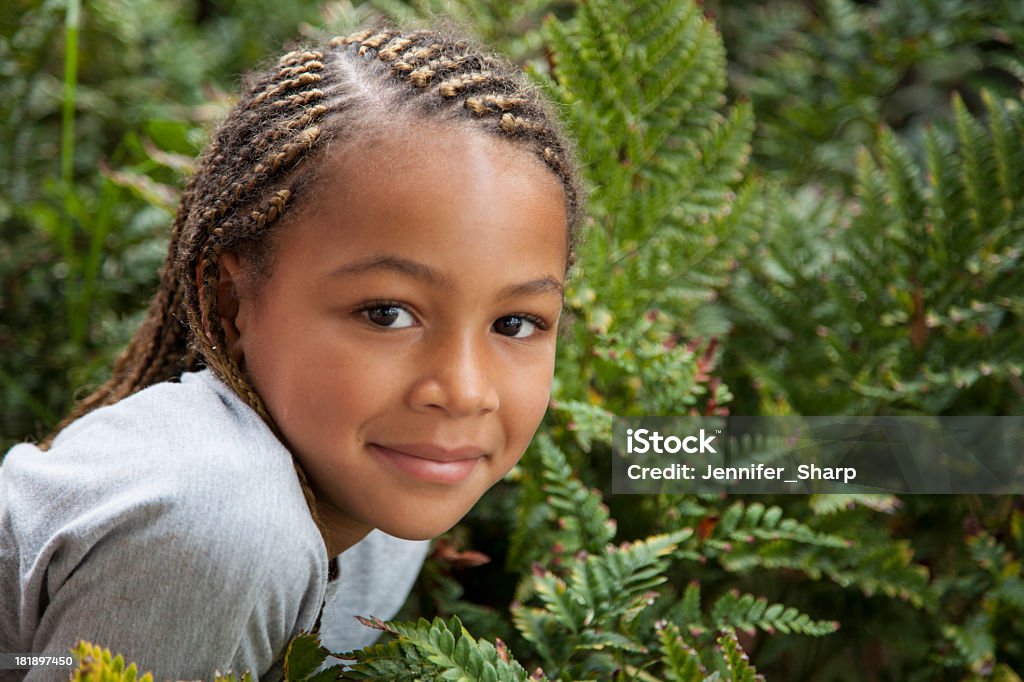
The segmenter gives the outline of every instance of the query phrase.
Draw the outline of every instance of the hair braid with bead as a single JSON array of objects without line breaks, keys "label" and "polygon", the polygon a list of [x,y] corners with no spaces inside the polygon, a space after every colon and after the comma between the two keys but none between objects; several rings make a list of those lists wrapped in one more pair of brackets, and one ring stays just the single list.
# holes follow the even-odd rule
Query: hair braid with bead
[{"label": "hair braid with bead", "polygon": [[[285,54],[275,66],[251,77],[246,92],[214,134],[182,196],[158,290],[141,325],[124,353],[115,361],[111,379],[82,401],[58,428],[100,406],[111,404],[157,382],[175,379],[206,364],[281,435],[242,368],[231,358],[218,312],[219,257],[225,251],[240,252],[253,267],[255,278],[266,277],[276,226],[303,201],[305,191],[318,180],[318,155],[329,140],[350,140],[389,125],[414,126],[431,121],[483,130],[532,152],[562,183],[567,211],[569,267],[573,261],[582,212],[582,192],[572,146],[546,101],[514,66],[479,49],[465,39],[435,30],[402,31],[388,29],[363,31]],[[314,520],[319,521],[314,497],[301,466],[295,465]]]}]

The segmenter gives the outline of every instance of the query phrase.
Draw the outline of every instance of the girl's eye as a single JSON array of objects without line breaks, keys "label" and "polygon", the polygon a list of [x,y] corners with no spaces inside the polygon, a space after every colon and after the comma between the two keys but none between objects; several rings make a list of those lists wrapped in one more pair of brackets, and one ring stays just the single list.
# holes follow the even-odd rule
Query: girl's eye
[{"label": "girl's eye", "polygon": [[411,327],[415,324],[415,320],[409,312],[399,306],[393,305],[377,305],[365,309],[361,311],[363,316],[373,325],[395,329]]},{"label": "girl's eye", "polygon": [[522,316],[516,315],[510,315],[498,319],[494,323],[492,327],[495,332],[508,337],[519,338],[525,338],[533,335],[538,329],[539,324]]}]

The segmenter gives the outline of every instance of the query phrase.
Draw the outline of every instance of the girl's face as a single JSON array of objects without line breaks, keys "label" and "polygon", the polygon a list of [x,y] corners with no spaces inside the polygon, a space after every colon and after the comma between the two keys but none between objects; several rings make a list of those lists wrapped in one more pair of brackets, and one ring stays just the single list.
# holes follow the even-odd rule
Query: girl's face
[{"label": "girl's face", "polygon": [[[519,460],[540,422],[549,400],[566,262],[566,215],[560,182],[540,161],[504,140],[440,127],[384,139],[363,154],[336,155],[312,197],[312,205],[282,228],[270,275],[254,294],[222,307],[232,347],[311,480],[334,551],[345,548],[374,527],[407,539],[427,539],[446,531]],[[221,264],[224,277],[238,276],[238,259],[226,253]]]}]

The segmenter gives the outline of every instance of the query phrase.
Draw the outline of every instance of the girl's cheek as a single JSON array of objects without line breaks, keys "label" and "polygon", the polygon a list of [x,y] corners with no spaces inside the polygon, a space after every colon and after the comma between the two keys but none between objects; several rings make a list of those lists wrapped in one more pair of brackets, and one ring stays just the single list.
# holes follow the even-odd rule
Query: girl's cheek
[{"label": "girl's cheek", "polygon": [[554,363],[553,360],[537,370],[535,374],[524,388],[522,399],[527,416],[532,423],[539,424],[545,414],[550,401]]}]

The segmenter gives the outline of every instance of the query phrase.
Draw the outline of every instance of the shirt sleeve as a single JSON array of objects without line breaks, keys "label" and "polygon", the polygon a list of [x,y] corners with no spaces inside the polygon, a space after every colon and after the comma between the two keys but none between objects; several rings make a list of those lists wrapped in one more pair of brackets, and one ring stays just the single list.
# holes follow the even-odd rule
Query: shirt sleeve
[{"label": "shirt sleeve", "polygon": [[[67,428],[46,453],[31,445],[18,445],[5,457],[0,477],[0,602],[0,618],[13,611],[15,651],[64,655],[82,639],[106,648],[158,679],[210,679],[215,672],[250,671],[261,680],[280,679],[279,659],[292,636],[315,627],[327,582],[326,549],[308,510],[289,455],[256,417],[231,415],[217,396],[185,401],[176,398],[140,408],[129,403],[99,410]],[[66,679],[66,670],[39,667],[28,672],[27,681]],[[185,434],[169,444],[165,434]],[[0,638],[10,629],[0,622]]]},{"label": "shirt sleeve", "polygon": [[[197,521],[193,513],[181,513],[182,500],[151,500],[113,518],[86,542],[71,529],[52,540],[45,582],[49,599],[34,635],[32,651],[63,655],[81,639],[109,648],[160,679],[209,679],[215,671],[249,671],[264,680],[291,637],[314,624],[320,602],[316,554],[289,542],[289,533],[263,525],[244,508],[218,509],[207,502],[208,518]],[[61,679],[54,671],[37,667],[26,680]]]}]

